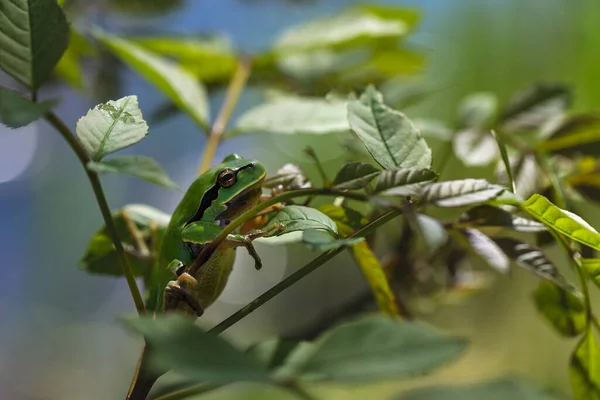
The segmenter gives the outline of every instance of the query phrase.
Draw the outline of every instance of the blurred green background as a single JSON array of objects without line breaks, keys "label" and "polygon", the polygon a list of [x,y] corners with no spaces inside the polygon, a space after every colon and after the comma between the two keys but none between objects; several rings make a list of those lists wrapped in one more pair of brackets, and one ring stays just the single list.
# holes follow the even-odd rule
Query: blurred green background
[{"label": "blurred green background", "polygon": [[[82,168],[61,138],[43,121],[16,132],[0,127],[0,262],[5,276],[0,281],[0,399],[35,399],[88,400],[123,398],[139,355],[140,342],[122,329],[116,317],[134,310],[125,281],[87,275],[75,267],[92,235],[103,222]],[[561,1],[557,0],[409,0],[389,2],[416,8],[423,14],[421,24],[409,40],[427,59],[422,73],[407,79],[432,85],[437,89],[420,103],[405,110],[409,117],[436,117],[452,123],[458,101],[472,91],[495,91],[503,101],[512,93],[540,80],[564,82],[575,86],[575,109],[592,109],[600,105],[600,2],[592,0]],[[448,304],[422,316],[445,331],[467,335],[472,342],[468,352],[457,362],[427,378],[350,388],[322,387],[327,399],[383,398],[411,385],[474,382],[508,374],[524,375],[538,383],[570,394],[567,368],[569,354],[575,343],[558,337],[536,312],[530,297],[537,279],[518,269],[509,276],[497,278],[491,288],[457,304]],[[343,9],[350,1],[333,0],[277,1],[273,0],[163,1],[98,1],[84,8],[82,19],[89,18],[118,33],[150,32],[227,34],[240,50],[265,49],[283,29],[302,21]],[[228,331],[227,335],[243,346],[270,335],[295,331],[365,289],[362,277],[348,255],[342,255]],[[221,300],[208,311],[201,324],[212,326],[315,256],[301,248],[257,246],[266,266],[259,272],[254,271],[245,252],[240,252],[233,276]],[[152,125],[149,137],[136,146],[136,153],[155,157],[181,187],[187,187],[195,175],[206,139],[186,116],[178,115],[160,124]],[[262,160],[271,172],[286,162],[298,163],[315,173],[301,148],[311,143],[331,173],[343,163],[345,155],[322,139],[316,145],[313,138],[277,138],[266,135],[236,137],[220,145],[217,160],[233,151]],[[179,200],[180,194],[121,176],[106,176],[103,180],[112,209],[131,203],[147,203],[170,213]],[[117,96],[137,94],[145,116],[165,102],[163,96],[126,68],[119,71]],[[50,85],[41,92],[43,98],[58,94],[64,98],[57,111],[71,127],[95,102],[89,95],[72,91],[64,85]],[[492,176],[492,169],[469,170],[453,159],[444,170],[444,179],[469,176]],[[123,11],[123,3],[143,8],[163,2],[167,7],[157,14],[134,15]],[[234,118],[258,100],[255,92],[243,96]],[[222,92],[211,98],[213,116],[222,100]],[[592,210],[583,215],[596,224]],[[434,168],[440,150],[434,146]]]}]

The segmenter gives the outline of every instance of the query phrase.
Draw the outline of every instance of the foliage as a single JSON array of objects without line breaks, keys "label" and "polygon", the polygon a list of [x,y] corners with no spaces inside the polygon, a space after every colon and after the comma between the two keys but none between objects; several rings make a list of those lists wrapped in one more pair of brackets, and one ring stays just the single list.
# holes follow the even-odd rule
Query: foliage
[{"label": "foliage", "polygon": [[[446,126],[441,122],[416,123],[386,100],[382,88],[421,65],[421,58],[402,42],[419,19],[415,11],[387,5],[353,5],[337,15],[294,26],[282,33],[269,50],[244,57],[218,38],[120,37],[92,27],[86,33],[70,29],[62,9],[54,0],[0,0],[3,11],[0,35],[1,69],[28,88],[30,96],[0,87],[0,117],[3,124],[16,129],[43,118],[52,124],[72,147],[86,171],[105,221],[91,240],[78,266],[88,273],[126,278],[139,313],[152,312],[125,320],[126,327],[145,339],[149,349],[138,372],[155,376],[136,376],[130,399],[143,399],[159,374],[171,369],[192,382],[214,386],[211,394],[194,393],[195,398],[308,398],[305,387],[320,381],[341,383],[412,377],[430,372],[459,357],[468,343],[462,338],[449,336],[412,320],[411,294],[425,287],[431,297],[446,297],[470,284],[461,263],[481,261],[491,267],[488,273],[508,273],[514,264],[541,279],[532,299],[541,315],[560,335],[579,338],[569,368],[575,399],[600,398],[597,335],[600,325],[591,304],[588,280],[599,285],[600,260],[581,256],[600,249],[600,234],[568,206],[578,194],[599,202],[600,170],[595,159],[600,141],[600,126],[597,113],[568,114],[573,95],[568,87],[553,83],[540,83],[517,93],[502,105],[493,93],[471,93],[458,106],[455,126]],[[104,157],[137,143],[150,132],[134,94],[97,105],[78,121],[74,133],[52,112],[57,100],[37,100],[37,91],[53,71],[76,88],[81,88],[80,58],[97,54],[86,46],[112,53],[169,99],[169,107],[187,114],[208,137],[203,163],[210,165],[220,140],[256,132],[278,135],[335,135],[356,151],[356,159],[343,165],[330,181],[315,154],[309,151],[323,183],[319,185],[297,165],[286,164],[259,183],[266,199],[254,206],[245,200],[255,187],[241,188],[233,199],[213,204],[227,184],[215,183],[211,170],[200,179],[213,179],[195,201],[211,220],[190,220],[176,244],[164,242],[171,216],[145,205],[129,205],[110,213],[98,174],[109,172],[133,176],[172,189],[178,189],[157,162],[143,155]],[[320,331],[316,339],[292,342],[269,338],[244,352],[218,334],[338,254],[348,249],[364,276],[379,310]],[[169,291],[200,278],[211,256],[240,232],[249,234],[240,241],[257,260],[250,240],[260,237],[276,246],[298,242],[321,255],[207,333],[183,312],[194,303],[182,294],[170,308],[156,309],[155,287],[166,293],[162,280],[169,266],[176,266]],[[444,162],[434,168],[427,127],[436,126],[436,138],[449,141],[456,157],[469,166],[498,165],[498,182],[472,178],[443,180]],[[548,394],[504,382],[488,386],[447,390],[429,389],[398,398],[463,398],[490,391],[504,397],[550,398]],[[228,130],[227,123],[242,91],[251,86],[271,89],[265,101],[242,114]],[[563,276],[563,267],[546,256],[540,245],[544,234],[561,247],[579,278],[577,287]],[[403,232],[389,252],[391,263],[382,263],[373,243],[388,222]],[[163,247],[173,245],[195,251],[193,264],[180,267],[176,259],[163,266],[158,256]],[[208,95],[227,85],[227,96],[214,124],[209,121]],[[253,383],[251,397],[240,397],[240,386]],[[142,298],[134,277],[142,277],[147,300]],[[436,216],[439,209],[447,212],[444,221]],[[228,213],[234,216],[226,220],[216,217]]]}]

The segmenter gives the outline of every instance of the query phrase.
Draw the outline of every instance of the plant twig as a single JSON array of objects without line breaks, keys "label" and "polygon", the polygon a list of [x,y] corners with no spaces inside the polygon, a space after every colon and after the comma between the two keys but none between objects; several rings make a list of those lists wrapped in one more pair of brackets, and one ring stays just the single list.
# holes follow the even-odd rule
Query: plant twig
[{"label": "plant twig", "polygon": [[217,388],[218,386],[212,384],[204,383],[198,384],[169,393],[156,398],[155,400],[180,400],[188,398],[191,396],[208,392]]},{"label": "plant twig", "polygon": [[330,196],[342,196],[361,201],[366,201],[370,198],[363,194],[328,188],[309,188],[290,191],[274,196],[242,214],[229,223],[209,244],[205,245],[189,268],[188,273],[194,276],[197,271],[210,257],[216,249],[227,237],[231,233],[246,221],[256,216],[261,211],[275,204],[280,203],[293,198],[315,195]]},{"label": "plant twig", "polygon": [[[264,293],[235,313],[209,331],[210,333],[219,334],[244,318],[277,295],[301,279],[309,274],[346,249],[347,246],[342,246],[325,252],[297,271]],[[390,210],[380,216],[354,232],[347,237],[360,237],[368,235],[375,229],[396,217],[402,213],[398,210]]]},{"label": "plant twig", "polygon": [[223,133],[249,77],[251,69],[251,63],[250,58],[239,60],[236,71],[231,80],[228,86],[223,105],[222,106],[209,134],[208,140],[204,151],[200,167],[198,171],[198,175],[204,173],[210,166],[216,152]]},{"label": "plant twig", "polygon": [[91,185],[106,226],[107,232],[114,245],[118,259],[123,271],[137,310],[139,314],[145,314],[146,310],[144,302],[136,282],[132,269],[126,256],[125,251],[119,237],[107,202],[97,173],[88,169],[87,165],[91,160],[90,156],[72,132],[60,118],[51,111],[44,117],[54,128],[58,130],[78,157],[87,175]]}]

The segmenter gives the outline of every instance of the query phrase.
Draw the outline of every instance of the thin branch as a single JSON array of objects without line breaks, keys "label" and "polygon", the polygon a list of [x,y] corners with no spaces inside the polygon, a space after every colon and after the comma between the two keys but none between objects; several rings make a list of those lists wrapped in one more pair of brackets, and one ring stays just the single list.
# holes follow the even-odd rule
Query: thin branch
[{"label": "thin branch", "polygon": [[72,132],[58,116],[51,111],[44,117],[54,128],[58,130],[78,157],[87,175],[91,185],[106,226],[107,232],[114,245],[118,259],[123,271],[137,310],[139,314],[145,314],[146,310],[144,302],[138,287],[131,267],[127,258],[122,244],[120,240],[107,202],[97,173],[88,169],[86,164],[92,160],[87,152]]},{"label": "thin branch", "polygon": [[238,62],[236,71],[229,84],[223,104],[209,134],[208,140],[205,148],[200,167],[198,171],[198,175],[204,173],[210,166],[218,147],[220,141],[226,127],[249,77],[251,69],[251,63],[250,59],[243,59]]},{"label": "thin branch", "polygon": [[213,390],[219,387],[213,384],[203,383],[198,384],[169,393],[156,398],[155,400],[180,400],[188,398],[194,395],[205,393],[212,390]]},{"label": "thin branch", "polygon": [[[244,318],[277,295],[303,278],[327,262],[346,249],[347,246],[342,246],[323,253],[312,261],[267,291],[222,322],[210,330],[209,332],[216,334],[220,334],[230,327]],[[363,227],[357,230],[347,237],[362,237],[367,235],[374,231],[375,229],[396,217],[402,213],[398,210],[390,210],[380,216]]]}]

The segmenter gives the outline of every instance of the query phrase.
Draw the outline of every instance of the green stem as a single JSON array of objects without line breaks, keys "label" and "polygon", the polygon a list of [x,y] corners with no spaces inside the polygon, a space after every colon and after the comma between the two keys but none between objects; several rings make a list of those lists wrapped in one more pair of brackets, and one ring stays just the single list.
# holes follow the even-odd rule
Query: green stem
[{"label": "green stem", "polygon": [[186,399],[194,395],[205,393],[209,391],[213,390],[218,387],[214,385],[206,383],[203,383],[191,386],[190,386],[164,395],[156,398],[155,400],[179,400]]},{"label": "green stem", "polygon": [[534,157],[537,163],[546,175],[550,181],[555,197],[556,205],[560,208],[566,208],[566,199],[559,180],[557,175],[552,169],[547,160],[545,155],[538,152],[534,152]]},{"label": "green stem", "polygon": [[[347,246],[343,246],[325,252],[297,271],[267,291],[235,313],[209,331],[210,332],[218,335],[254,311],[280,293],[327,262],[346,249]],[[400,215],[401,211],[397,210],[390,210],[380,216],[354,232],[347,237],[362,237],[368,235],[380,226]]]},{"label": "green stem", "polygon": [[91,185],[106,226],[107,232],[114,245],[118,259],[123,271],[137,310],[139,314],[145,314],[146,310],[142,296],[136,283],[134,275],[117,232],[116,228],[97,173],[88,169],[87,165],[91,160],[90,156],[72,132],[58,116],[51,111],[44,117],[54,128],[58,130],[78,157],[87,175]]},{"label": "green stem", "polygon": [[247,211],[236,218],[219,233],[212,242],[206,245],[196,258],[190,267],[188,273],[194,276],[197,271],[210,257],[218,246],[238,227],[248,220],[256,216],[261,211],[275,204],[294,198],[314,195],[329,196],[341,196],[361,201],[368,201],[369,197],[363,194],[328,188],[312,188],[308,189],[301,189],[287,192],[280,194],[260,203],[255,207]]}]

